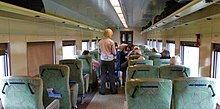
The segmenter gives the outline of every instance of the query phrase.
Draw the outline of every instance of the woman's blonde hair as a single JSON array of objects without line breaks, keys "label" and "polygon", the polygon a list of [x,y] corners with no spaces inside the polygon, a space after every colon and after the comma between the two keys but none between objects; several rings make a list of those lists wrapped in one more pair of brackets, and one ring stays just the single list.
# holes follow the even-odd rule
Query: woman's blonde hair
[{"label": "woman's blonde hair", "polygon": [[110,29],[105,29],[104,32],[104,37],[109,38],[111,38],[113,34],[113,31]]}]

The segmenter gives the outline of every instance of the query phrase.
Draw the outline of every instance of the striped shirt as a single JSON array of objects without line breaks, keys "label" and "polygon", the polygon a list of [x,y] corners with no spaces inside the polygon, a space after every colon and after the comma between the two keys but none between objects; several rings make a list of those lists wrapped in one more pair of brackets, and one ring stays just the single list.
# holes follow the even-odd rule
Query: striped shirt
[{"label": "striped shirt", "polygon": [[116,51],[114,41],[109,38],[105,38],[99,41],[99,51],[101,54],[101,60],[106,61],[112,61],[114,59],[114,55],[116,55]]}]

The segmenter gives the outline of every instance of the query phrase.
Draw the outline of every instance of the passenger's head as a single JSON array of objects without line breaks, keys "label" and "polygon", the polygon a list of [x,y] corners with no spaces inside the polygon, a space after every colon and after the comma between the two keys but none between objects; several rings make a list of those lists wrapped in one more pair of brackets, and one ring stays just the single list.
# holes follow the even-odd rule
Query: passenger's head
[{"label": "passenger's head", "polygon": [[126,46],[129,46],[126,44],[121,44],[119,47],[120,51],[121,51],[125,50]]},{"label": "passenger's head", "polygon": [[82,54],[83,55],[90,55],[90,52],[88,50],[84,50]]},{"label": "passenger's head", "polygon": [[170,52],[167,50],[163,50],[161,53],[161,58],[170,58]]},{"label": "passenger's head", "polygon": [[104,37],[107,38],[112,38],[113,32],[111,29],[105,29],[104,32]]},{"label": "passenger's head", "polygon": [[134,51],[134,55],[142,55],[141,50],[139,49],[135,49]]},{"label": "passenger's head", "polygon": [[129,46],[126,46],[126,51],[131,51],[132,50],[132,46],[131,45],[127,45]]},{"label": "passenger's head", "polygon": [[170,58],[170,65],[181,65],[182,62],[180,57],[178,56],[174,56]]},{"label": "passenger's head", "polygon": [[152,52],[157,52],[157,50],[158,49],[154,48],[153,47]]}]

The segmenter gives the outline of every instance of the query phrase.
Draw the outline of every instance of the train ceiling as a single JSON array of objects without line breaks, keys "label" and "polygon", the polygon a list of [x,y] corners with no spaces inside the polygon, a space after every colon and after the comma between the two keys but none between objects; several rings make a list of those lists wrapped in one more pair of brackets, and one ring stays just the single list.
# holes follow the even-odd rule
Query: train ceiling
[{"label": "train ceiling", "polygon": [[[11,3],[14,4],[22,4],[22,7],[30,8],[34,8],[36,7],[37,8],[32,10],[34,10],[41,11],[50,14],[69,19],[73,19],[76,21],[81,22],[97,27],[103,28],[110,27],[114,28],[115,27],[123,27],[123,26],[115,12],[109,1],[110,0],[42,0],[44,1],[39,0],[37,0],[41,2],[32,2],[32,0],[30,4],[30,0],[16,0],[16,2],[20,1],[18,2],[20,3]],[[169,0],[119,0],[120,2],[125,15],[126,20],[129,27],[134,28],[140,28],[144,26],[150,21],[157,15],[161,14],[161,13],[164,9],[166,6],[166,2]],[[176,0],[174,1],[182,3],[187,2],[192,0]],[[12,2],[15,0],[2,0],[0,1],[8,2]],[[43,3],[44,7],[42,7],[42,3]],[[43,11],[41,7],[44,9]]]}]

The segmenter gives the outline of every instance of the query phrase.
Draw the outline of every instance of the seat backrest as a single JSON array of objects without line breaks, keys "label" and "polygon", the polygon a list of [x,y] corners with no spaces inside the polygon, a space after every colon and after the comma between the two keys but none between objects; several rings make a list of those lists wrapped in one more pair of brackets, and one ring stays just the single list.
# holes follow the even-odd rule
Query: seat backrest
[{"label": "seat backrest", "polygon": [[184,77],[189,77],[190,75],[190,68],[184,66],[176,65],[169,65],[165,66],[161,66],[160,69],[160,78],[168,79],[172,79],[171,80],[175,78]]},{"label": "seat backrest", "polygon": [[[69,86],[69,76],[70,72],[69,67],[65,65],[51,64],[44,64],[46,65],[41,65],[39,69],[40,73],[40,77],[42,78],[43,82],[43,89],[44,105],[46,106],[50,104],[55,98],[59,98],[60,102],[60,109],[70,109],[71,107],[70,89]],[[48,90],[52,88],[53,89],[53,93],[58,95],[55,97],[49,97]]]},{"label": "seat backrest", "polygon": [[129,58],[129,60],[132,60],[137,59],[141,56],[139,55],[130,55]]},{"label": "seat backrest", "polygon": [[43,90],[43,85],[42,80],[38,77],[19,76],[11,76],[9,77],[5,77],[1,78],[0,87],[2,90],[1,94],[1,98],[4,109],[44,109],[42,98]]},{"label": "seat backrest", "polygon": [[217,86],[216,81],[217,83],[216,79],[212,78],[204,77],[191,77],[187,78],[177,78],[173,80],[174,101],[174,108],[177,109],[215,109],[216,101]]},{"label": "seat backrest", "polygon": [[77,59],[82,60],[83,66],[83,73],[90,74],[92,73],[92,56],[79,55],[75,55],[74,58]]},{"label": "seat backrest", "polygon": [[90,51],[90,56],[91,54],[92,58],[98,61],[100,60],[99,53],[98,55],[98,50],[92,50],[94,51]]},{"label": "seat backrest", "polygon": [[126,99],[127,103],[126,104],[128,109],[170,109],[171,100],[172,90],[172,82],[173,81],[164,79],[156,78],[143,78],[139,79],[132,79],[127,81],[126,84],[125,89]]},{"label": "seat backrest", "polygon": [[138,78],[159,78],[159,68],[154,66],[148,65],[135,65],[133,66],[129,66],[127,69],[127,75],[129,81],[129,79]]},{"label": "seat backrest", "polygon": [[[83,72],[84,76],[85,74],[89,74],[89,78],[93,78],[92,67],[92,56],[79,55],[75,55],[75,59],[77,59],[82,60],[83,64]],[[92,83],[94,82],[93,79],[89,79],[89,83],[93,84]]]},{"label": "seat backrest", "polygon": [[78,93],[82,95],[84,95],[85,91],[84,87],[83,72],[83,68],[82,70],[83,65],[82,64],[82,60],[74,59],[64,59],[66,60],[61,60],[60,59],[59,64],[61,64],[69,66],[70,70],[70,76],[69,80],[73,80],[77,82],[79,84]]},{"label": "seat backrest", "polygon": [[153,66],[161,66],[170,65],[170,59],[154,59],[153,62]]},{"label": "seat backrest", "polygon": [[152,65],[153,67],[153,61],[151,60],[129,60],[128,62],[128,66],[135,65],[140,65],[138,64],[147,65]]},{"label": "seat backrest", "polygon": [[150,60],[160,59],[161,55],[156,53],[154,54],[153,52],[149,57]]}]

